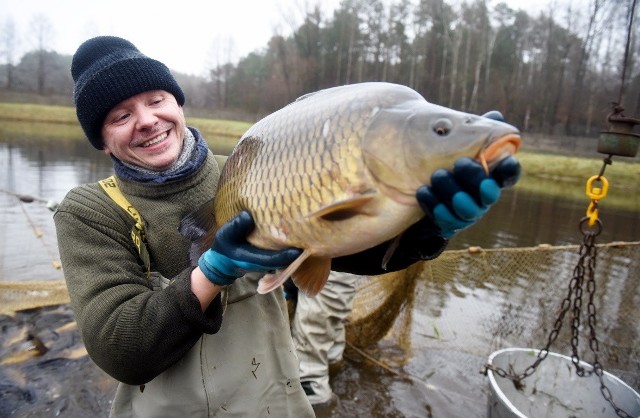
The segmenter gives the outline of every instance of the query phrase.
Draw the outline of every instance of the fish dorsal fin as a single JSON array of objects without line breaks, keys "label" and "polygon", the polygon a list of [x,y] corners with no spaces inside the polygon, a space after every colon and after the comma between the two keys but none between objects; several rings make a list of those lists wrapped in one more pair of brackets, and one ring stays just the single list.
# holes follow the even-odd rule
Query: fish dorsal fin
[{"label": "fish dorsal fin", "polygon": [[214,239],[216,228],[216,223],[214,215],[214,199],[210,199],[197,209],[183,217],[178,228],[181,235],[190,240],[192,244],[190,251],[190,256],[192,263],[196,263],[201,254],[212,246]]},{"label": "fish dorsal fin", "polygon": [[307,218],[320,218],[331,221],[335,221],[347,219],[362,213],[360,210],[362,206],[374,199],[376,194],[372,192],[369,193],[357,195],[350,198],[338,201],[325,206],[307,215]]}]

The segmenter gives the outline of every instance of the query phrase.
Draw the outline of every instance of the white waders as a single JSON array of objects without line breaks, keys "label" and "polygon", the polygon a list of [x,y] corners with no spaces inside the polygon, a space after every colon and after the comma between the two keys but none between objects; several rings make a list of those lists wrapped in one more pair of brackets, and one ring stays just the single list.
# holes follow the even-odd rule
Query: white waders
[{"label": "white waders", "polygon": [[300,380],[311,404],[315,405],[329,402],[333,395],[329,382],[329,365],[342,360],[343,353],[345,346],[345,321],[352,308],[356,281],[359,276],[346,273],[332,271],[324,288],[314,297],[308,297],[299,291],[295,315],[292,324],[292,335],[300,362]]},{"label": "white waders", "polygon": [[111,410],[110,418],[130,418],[135,417],[156,418],[267,417],[312,418],[314,413],[299,382],[295,350],[288,330],[289,322],[285,301],[280,289],[261,296],[256,292],[258,280],[263,274],[249,273],[225,289],[228,298],[222,297],[226,308],[221,329],[215,334],[205,334],[182,359],[142,387],[120,383]]}]

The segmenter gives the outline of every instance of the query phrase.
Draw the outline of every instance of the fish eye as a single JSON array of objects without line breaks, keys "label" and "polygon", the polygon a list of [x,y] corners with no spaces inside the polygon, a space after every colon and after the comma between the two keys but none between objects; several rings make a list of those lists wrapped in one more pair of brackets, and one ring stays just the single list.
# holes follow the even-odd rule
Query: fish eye
[{"label": "fish eye", "polygon": [[447,136],[451,130],[452,128],[452,123],[447,119],[439,119],[433,124],[432,128],[434,133],[439,136]]}]

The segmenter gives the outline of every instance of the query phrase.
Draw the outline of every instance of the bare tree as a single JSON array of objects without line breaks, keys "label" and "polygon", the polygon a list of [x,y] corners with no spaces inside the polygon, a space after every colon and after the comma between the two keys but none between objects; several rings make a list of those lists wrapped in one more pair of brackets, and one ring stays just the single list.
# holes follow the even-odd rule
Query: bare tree
[{"label": "bare tree", "polygon": [[487,67],[487,73],[490,65],[490,58],[495,42],[495,35],[496,31],[492,29],[489,16],[486,0],[478,0],[474,6],[476,10],[474,22],[474,29],[476,41],[475,67],[474,70],[473,85],[467,109],[472,112],[478,112],[478,96],[481,80],[481,71],[483,66]]},{"label": "bare tree", "polygon": [[211,44],[207,61],[208,71],[211,88],[205,102],[215,108],[227,109],[228,105],[228,97],[229,81],[232,71],[233,52],[235,48],[235,43],[232,37],[221,38],[217,37]]},{"label": "bare tree", "polygon": [[[396,82],[410,86],[433,102],[477,112],[493,107],[509,112],[508,119],[531,132],[551,132],[560,126],[572,134],[594,133],[606,123],[603,113],[609,110],[608,103],[616,98],[621,69],[626,68],[628,74],[623,87],[627,89],[628,110],[640,110],[640,75],[636,62],[640,52],[640,25],[634,24],[628,63],[622,66],[622,11],[618,5],[634,0],[580,0],[590,7],[559,8],[555,6],[576,0],[541,0],[549,4],[548,10],[534,17],[501,3],[489,12],[486,0],[342,0],[329,18],[322,15],[319,0],[299,0],[302,20],[293,15],[284,16],[291,28],[291,36],[275,33],[266,43],[266,47],[245,57],[236,57],[231,40],[219,40],[210,53],[208,79],[180,74],[182,86],[189,91],[189,106],[231,114],[243,112],[242,118],[251,119],[268,113],[303,93],[331,86],[368,80]],[[47,18],[37,14],[32,20],[28,35],[29,50],[14,64],[19,41],[12,21],[0,25],[0,87],[7,86],[17,91],[68,94],[69,85],[59,81],[67,77],[70,57],[50,52],[53,41],[53,30]]]},{"label": "bare tree", "polygon": [[461,47],[463,39],[464,31],[460,30],[454,30],[452,33],[452,38],[451,42],[452,48],[452,60],[450,82],[449,95],[448,106],[453,108],[458,85],[459,64]]},{"label": "bare tree", "polygon": [[33,16],[30,23],[30,29],[31,39],[38,54],[37,83],[37,91],[40,95],[45,93],[46,69],[46,52],[52,49],[54,34],[54,29],[49,19],[43,14],[40,13]]},{"label": "bare tree", "polygon": [[7,18],[3,23],[0,33],[0,52],[2,59],[6,66],[6,72],[5,87],[12,90],[14,82],[14,71],[16,55],[19,44],[19,40],[16,33],[16,26],[14,20],[11,18]]},{"label": "bare tree", "polygon": [[578,113],[578,105],[581,101],[585,77],[587,72],[589,60],[594,52],[594,41],[600,30],[599,26],[605,0],[593,0],[588,23],[579,51],[578,66],[576,73],[574,86],[573,88],[574,94],[572,94],[568,110],[568,114],[565,127],[566,133],[571,134],[573,125]]}]

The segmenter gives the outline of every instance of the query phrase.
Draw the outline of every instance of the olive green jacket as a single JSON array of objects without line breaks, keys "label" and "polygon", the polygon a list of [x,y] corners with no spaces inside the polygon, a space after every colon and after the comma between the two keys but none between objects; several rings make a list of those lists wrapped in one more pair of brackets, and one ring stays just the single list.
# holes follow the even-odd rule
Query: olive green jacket
[{"label": "olive green jacket", "polygon": [[87,351],[96,364],[120,382],[110,415],[121,417],[187,416],[191,417],[226,416],[256,417],[260,416],[297,417],[314,416],[299,381],[298,363],[289,332],[286,306],[281,290],[260,296],[256,291],[258,275],[248,275],[229,286],[202,314],[199,302],[190,289],[191,264],[188,255],[190,242],[178,233],[181,218],[215,195],[220,170],[211,152],[206,161],[197,172],[182,180],[160,185],[147,185],[118,179],[119,188],[144,219],[149,251],[152,261],[152,276],[150,281],[130,236],[133,220],[95,184],[82,185],[70,191],[54,215],[63,270],[79,328]]}]

